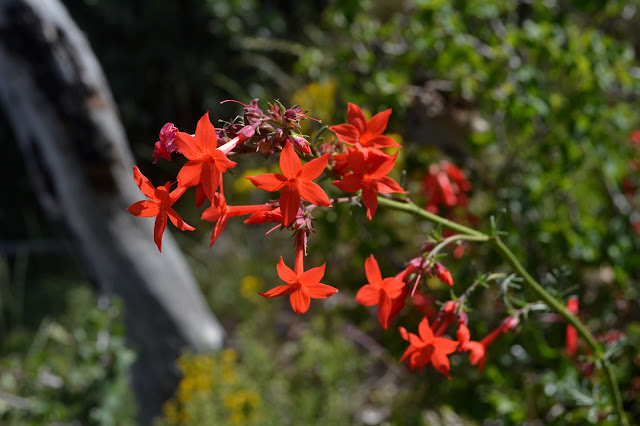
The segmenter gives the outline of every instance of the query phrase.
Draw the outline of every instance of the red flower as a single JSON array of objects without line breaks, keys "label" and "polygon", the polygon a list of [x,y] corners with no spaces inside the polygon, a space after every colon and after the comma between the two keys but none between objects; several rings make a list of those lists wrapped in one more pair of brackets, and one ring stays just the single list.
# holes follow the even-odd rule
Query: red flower
[{"label": "red flower", "polygon": [[438,262],[434,266],[433,270],[435,275],[444,283],[450,286],[454,284],[451,274],[448,270],[448,269],[443,266]]},{"label": "red flower", "polygon": [[367,209],[367,218],[372,219],[377,209],[377,193],[404,193],[405,191],[392,179],[386,175],[393,169],[397,155],[394,156],[382,155],[371,152],[365,159],[365,154],[356,150],[349,151],[348,162],[352,173],[348,174],[341,180],[332,183],[344,192],[356,192],[362,188],[362,199]]},{"label": "red flower", "polygon": [[221,180],[222,174],[237,164],[228,159],[226,155],[231,148],[228,144],[218,149],[218,141],[214,126],[210,123],[208,112],[199,119],[196,129],[195,137],[183,132],[177,133],[175,142],[181,153],[189,160],[182,168],[177,177],[179,186],[189,187],[201,184],[208,199],[212,200]]},{"label": "red flower", "polygon": [[185,191],[186,187],[179,187],[169,193],[171,183],[169,182],[162,186],[155,188],[145,176],[140,171],[137,166],[133,166],[134,179],[141,191],[149,200],[138,201],[127,208],[130,213],[139,217],[149,217],[156,216],[154,231],[154,241],[161,252],[161,246],[162,236],[166,226],[168,216],[172,223],[181,230],[194,230],[194,228],[183,221],[171,207]]},{"label": "red flower", "polygon": [[[297,314],[305,313],[309,307],[311,298],[327,298],[336,293],[338,289],[328,285],[323,284],[318,281],[323,277],[326,267],[326,263],[321,266],[303,272],[301,266],[299,271],[295,272],[284,264],[281,256],[277,268],[279,277],[288,284],[278,286],[265,293],[259,293],[261,296],[269,298],[290,294],[290,302],[293,309]],[[301,250],[298,250],[299,256],[303,255]],[[295,263],[298,264],[298,258]]]},{"label": "red flower", "polygon": [[481,342],[471,341],[470,338],[470,333],[466,325],[461,322],[457,332],[457,338],[460,344],[459,349],[460,352],[468,351],[470,353],[469,358],[470,365],[478,365],[479,371],[482,371],[486,358],[486,347]]},{"label": "red flower", "polygon": [[463,171],[449,162],[444,160],[437,164],[431,165],[422,182],[422,189],[423,193],[428,200],[427,210],[433,213],[437,213],[440,206],[444,206],[449,209],[455,206],[459,206],[466,207],[468,203],[466,194],[471,188],[471,184],[467,179]]},{"label": "red flower", "polygon": [[498,336],[508,331],[515,330],[518,324],[518,319],[509,315],[503,320],[499,326],[483,338],[480,342],[470,341],[470,334],[468,329],[463,322],[459,322],[459,328],[457,332],[457,337],[460,342],[459,352],[467,351],[470,352],[470,362],[473,366],[477,364],[480,371],[483,369],[486,357],[486,350],[489,345],[494,342]]},{"label": "red flower", "polygon": [[389,117],[391,113],[391,109],[379,113],[374,116],[367,123],[367,121],[359,106],[348,102],[348,111],[347,115],[349,124],[342,124],[330,127],[330,129],[337,134],[339,140],[348,144],[354,145],[359,143],[363,148],[372,148],[401,147],[394,140],[389,137],[382,135],[387,125]]},{"label": "red flower", "polygon": [[330,200],[320,186],[312,181],[324,171],[329,159],[328,153],[303,165],[290,143],[286,143],[280,158],[280,166],[282,174],[271,173],[258,176],[246,177],[257,187],[267,191],[274,192],[283,189],[279,199],[279,204],[284,220],[284,225],[289,226],[295,220],[300,204],[301,197],[312,204],[327,207],[331,206]]},{"label": "red flower", "polygon": [[372,254],[365,262],[365,271],[369,283],[362,287],[358,292],[356,296],[356,301],[364,306],[369,306],[378,305],[378,320],[386,330],[392,313],[392,299],[396,299],[402,294],[402,290],[405,286],[404,282],[395,277],[391,277],[383,279],[382,278],[378,263]]},{"label": "red flower", "polygon": [[211,206],[204,211],[201,218],[208,221],[217,222],[212,232],[210,246],[213,246],[215,242],[225,228],[227,222],[230,217],[246,215],[262,212],[270,211],[273,207],[269,204],[261,205],[233,206],[228,206],[224,195],[220,193],[215,193]]},{"label": "red flower", "polygon": [[244,221],[245,224],[258,224],[263,223],[282,222],[283,219],[281,211],[279,207],[273,208],[273,204],[270,204],[271,209],[269,210],[256,212]]},{"label": "red flower", "polygon": [[458,342],[447,338],[440,337],[436,337],[430,327],[426,317],[419,323],[419,336],[408,332],[402,327],[398,327],[403,339],[409,341],[410,345],[405,351],[400,361],[409,360],[409,367],[412,369],[419,368],[421,372],[425,365],[431,363],[435,369],[449,378],[449,374],[450,364],[447,355],[453,353],[458,346]]},{"label": "red flower", "polygon": [[171,123],[166,123],[162,128],[159,134],[159,140],[155,144],[153,155],[154,159],[153,164],[156,164],[160,157],[170,161],[172,152],[178,152],[179,154],[178,148],[175,143],[175,139],[178,129]]},{"label": "red flower", "polygon": [[[567,325],[566,330],[566,351],[569,356],[573,356],[577,353],[578,336],[577,331],[573,325]],[[572,297],[567,300],[567,308],[573,315],[577,314],[579,309],[579,303],[577,297]]]}]

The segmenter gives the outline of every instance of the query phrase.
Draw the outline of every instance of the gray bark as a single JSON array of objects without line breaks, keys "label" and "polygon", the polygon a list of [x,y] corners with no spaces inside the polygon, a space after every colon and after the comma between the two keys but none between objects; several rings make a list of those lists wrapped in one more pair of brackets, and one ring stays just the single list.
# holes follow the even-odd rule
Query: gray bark
[{"label": "gray bark", "polygon": [[134,217],[125,210],[131,203],[145,198],[134,183],[132,173],[133,159],[116,108],[100,66],[85,38],[58,0],[0,0],[0,102],[12,126],[38,197],[49,217],[63,228],[90,277],[102,291],[119,295],[125,303],[125,323],[130,341],[139,353],[133,372],[133,386],[139,401],[139,412],[143,424],[149,424],[153,416],[158,414],[162,403],[171,396],[178,379],[174,361],[185,346],[197,350],[218,349],[222,344],[223,330],[208,308],[182,255],[167,230],[163,240],[163,252],[159,253],[153,241],[153,218],[145,219]]}]

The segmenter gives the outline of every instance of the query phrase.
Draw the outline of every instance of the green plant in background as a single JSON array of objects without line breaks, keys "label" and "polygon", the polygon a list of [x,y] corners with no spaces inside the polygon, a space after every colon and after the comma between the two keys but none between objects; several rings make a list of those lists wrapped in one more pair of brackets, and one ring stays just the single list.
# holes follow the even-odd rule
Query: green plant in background
[{"label": "green plant in background", "polygon": [[49,318],[44,319],[30,342],[26,339],[3,341],[3,354],[0,358],[0,416],[5,425],[38,425],[59,422],[70,422],[81,421],[87,424],[114,425],[134,424],[135,411],[128,381],[128,370],[134,359],[134,354],[125,344],[123,328],[120,322],[121,305],[115,301],[110,301],[100,308],[94,306],[93,294],[84,287],[76,287],[68,292],[69,303],[74,306],[60,322]]},{"label": "green plant in background", "polygon": [[[133,8],[129,2],[68,2],[85,11],[93,43],[97,44],[134,140],[145,140],[169,117],[186,124],[205,109],[217,110],[218,99],[263,97],[272,90],[285,99],[307,79],[311,84],[291,98],[328,123],[343,116],[344,99],[360,103],[375,112],[393,106],[392,129],[402,129],[406,152],[396,160],[406,171],[405,188],[416,194],[426,169],[441,159],[441,153],[424,147],[438,131],[420,125],[458,113],[469,134],[444,148],[473,184],[469,197],[470,211],[481,218],[496,212],[502,237],[542,285],[560,299],[574,293],[580,297],[580,315],[597,335],[618,328],[627,334],[627,345],[611,348],[626,409],[637,418],[640,339],[637,302],[640,261],[633,209],[620,209],[621,181],[629,172],[628,159],[637,156],[627,141],[630,131],[638,126],[638,95],[637,32],[640,4],[636,1],[499,2],[495,1],[348,1],[283,9],[273,2],[229,2],[213,0],[184,4],[174,11],[156,2],[144,2]],[[342,220],[351,210],[343,206],[316,218],[325,235],[316,234],[308,262],[317,265],[326,260],[332,265],[325,279],[341,287],[336,303],[325,310],[331,325],[317,326],[320,314],[295,327],[277,307],[256,301],[255,292],[269,290],[278,280],[271,263],[259,260],[287,241],[283,234],[259,247],[254,236],[244,234],[231,222],[226,230],[234,237],[220,237],[212,254],[207,250],[209,235],[179,235],[213,307],[235,339],[238,392],[259,391],[260,403],[244,394],[226,399],[212,379],[209,392],[181,408],[195,419],[214,409],[219,417],[232,424],[232,407],[243,407],[243,420],[263,424],[287,424],[281,410],[312,425],[330,417],[313,403],[326,400],[325,388],[333,389],[334,378],[310,373],[314,366],[331,358],[339,335],[349,335],[349,356],[362,363],[370,355],[354,348],[348,326],[353,324],[373,335],[385,353],[401,354],[404,342],[374,328],[375,316],[349,303],[366,280],[361,264],[372,251],[389,253],[379,260],[384,275],[398,270],[410,254],[434,228],[425,224],[413,228],[409,217],[380,209],[373,224],[354,213],[349,225]],[[391,358],[377,368],[390,372],[366,404],[366,384],[375,389],[375,373],[354,373],[338,362],[328,364],[351,384],[345,397],[354,407],[332,409],[335,422],[387,421],[393,424],[481,423],[482,418],[513,424],[536,418],[553,425],[596,423],[606,401],[603,381],[592,384],[585,376],[586,353],[572,361],[564,355],[565,324],[545,313],[523,322],[517,336],[508,335],[491,345],[491,359],[481,374],[466,365],[466,356],[450,360],[460,375],[446,382],[428,372],[412,379]],[[470,324],[472,335],[484,335],[496,325],[503,311],[496,306],[520,284],[493,288],[473,297],[471,317],[485,319]],[[500,260],[490,251],[478,246],[464,246],[475,262],[451,259],[449,266],[457,282],[470,283],[478,273],[500,268]],[[285,351],[304,353],[303,344],[326,349],[324,360],[311,354],[305,364]],[[428,290],[443,301],[450,292],[439,283],[428,282]],[[140,85],[129,69],[146,69],[150,86]],[[267,201],[252,193],[243,193],[247,204]],[[223,362],[221,355],[212,355],[212,376]],[[265,324],[276,324],[279,333],[264,335]],[[170,30],[157,32],[157,22],[171,22]],[[194,210],[183,217],[190,223],[200,215]],[[300,392],[295,380],[313,384]],[[135,47],[137,54],[122,54],[124,46]],[[139,156],[151,160],[147,144]],[[271,167],[247,175],[278,172]],[[180,61],[167,61],[179,50]],[[259,385],[245,376],[264,378]],[[402,319],[415,321],[416,312]],[[429,202],[417,195],[416,204]],[[75,418],[53,415],[46,419]],[[278,363],[278,355],[291,363]],[[325,259],[313,253],[329,253]]]}]

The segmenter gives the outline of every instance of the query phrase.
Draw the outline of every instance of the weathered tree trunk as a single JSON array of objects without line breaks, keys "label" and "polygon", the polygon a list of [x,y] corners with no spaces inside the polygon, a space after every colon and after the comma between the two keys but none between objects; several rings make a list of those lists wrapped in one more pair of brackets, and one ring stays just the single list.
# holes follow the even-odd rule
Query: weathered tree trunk
[{"label": "weathered tree trunk", "polygon": [[141,219],[131,215],[124,209],[134,202],[144,198],[133,181],[132,172],[133,159],[113,101],[100,67],[84,36],[74,23],[58,0],[0,0],[0,102],[13,127],[38,197],[50,218],[62,226],[89,275],[103,292],[119,294],[125,305],[125,322],[130,340],[139,353],[133,372],[133,385],[139,400],[140,416],[143,424],[149,424],[153,416],[158,414],[162,403],[171,396],[178,379],[173,363],[184,346],[199,350],[220,348],[223,337],[223,330],[208,308],[183,257],[169,234],[165,232],[162,254],[153,243],[153,219]]}]

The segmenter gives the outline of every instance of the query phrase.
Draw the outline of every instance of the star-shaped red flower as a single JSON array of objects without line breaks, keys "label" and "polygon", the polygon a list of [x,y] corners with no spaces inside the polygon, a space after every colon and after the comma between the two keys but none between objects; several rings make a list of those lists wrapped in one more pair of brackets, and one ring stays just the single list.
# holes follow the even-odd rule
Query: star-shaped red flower
[{"label": "star-shaped red flower", "polygon": [[369,283],[362,287],[356,295],[356,301],[364,306],[369,306],[378,305],[378,319],[382,326],[387,329],[389,320],[392,312],[392,299],[398,298],[402,293],[402,291],[405,286],[404,282],[395,277],[391,277],[383,279],[382,278],[378,263],[372,254],[365,262],[365,271]]},{"label": "star-shaped red flower", "polygon": [[407,332],[404,327],[399,327],[400,334],[405,340],[409,341],[410,345],[405,351],[400,361],[410,360],[408,364],[411,369],[419,368],[421,372],[425,365],[431,363],[435,369],[449,378],[449,374],[450,364],[447,355],[453,353],[458,346],[458,342],[444,337],[435,337],[433,332],[429,326],[426,316],[419,324],[419,336],[412,333]]},{"label": "star-shaped red flower", "polygon": [[278,286],[264,293],[258,293],[264,297],[270,298],[290,294],[290,302],[293,309],[297,314],[305,313],[309,307],[311,298],[328,298],[339,290],[333,287],[319,282],[325,273],[326,263],[321,266],[297,273],[292,270],[284,264],[281,256],[277,268],[279,277],[288,284]]},{"label": "star-shaped red flower", "polygon": [[362,199],[364,204],[367,209],[367,218],[372,219],[376,212],[378,203],[377,198],[377,193],[402,193],[406,192],[392,179],[386,175],[393,169],[397,155],[391,156],[384,154],[378,154],[373,150],[367,155],[357,150],[353,149],[349,151],[348,160],[349,168],[353,171],[345,175],[343,179],[332,183],[344,192],[356,192],[362,188]]},{"label": "star-shaped red flower", "polygon": [[161,246],[162,236],[166,226],[168,217],[175,226],[184,231],[196,229],[182,220],[179,216],[171,207],[185,191],[187,187],[179,187],[169,193],[171,183],[169,182],[162,186],[154,187],[146,177],[141,172],[137,166],[133,166],[134,179],[141,191],[149,200],[138,201],[127,208],[130,213],[139,217],[149,217],[156,216],[154,231],[154,241],[161,252]]},{"label": "star-shaped red flower", "polygon": [[330,127],[330,129],[337,134],[340,141],[353,145],[359,144],[364,148],[372,148],[401,147],[394,140],[387,136],[382,135],[387,125],[389,117],[391,113],[391,109],[386,110],[377,114],[367,121],[359,106],[352,103],[348,103],[348,111],[347,116],[349,124],[342,124]]},{"label": "star-shaped red flower", "polygon": [[291,144],[287,141],[280,157],[280,166],[282,174],[269,173],[257,176],[247,177],[256,187],[271,192],[282,190],[279,200],[279,204],[283,217],[285,226],[289,226],[295,220],[302,198],[311,203],[318,206],[331,207],[330,201],[323,189],[311,180],[318,177],[326,168],[329,158],[329,153],[312,160],[303,165]]},{"label": "star-shaped red flower", "polygon": [[231,168],[235,167],[236,163],[228,159],[225,150],[218,149],[218,141],[214,126],[210,123],[208,111],[198,122],[194,136],[184,132],[177,132],[175,143],[182,154],[189,160],[181,169],[177,177],[179,186],[189,187],[202,184],[202,188],[208,199],[212,200],[215,192],[220,184],[222,174]]}]

